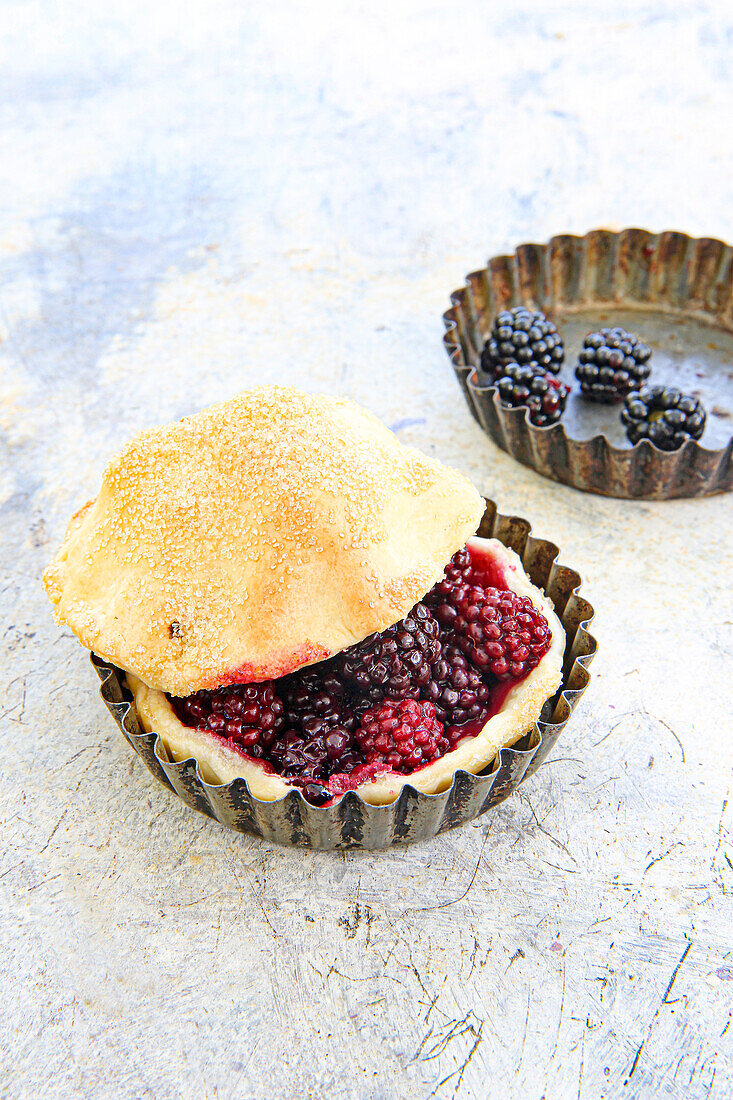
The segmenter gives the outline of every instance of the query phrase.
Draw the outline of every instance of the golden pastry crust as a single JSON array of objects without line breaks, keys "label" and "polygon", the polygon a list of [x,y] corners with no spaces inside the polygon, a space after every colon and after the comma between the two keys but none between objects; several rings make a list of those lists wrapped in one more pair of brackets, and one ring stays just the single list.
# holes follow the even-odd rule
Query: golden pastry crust
[{"label": "golden pastry crust", "polygon": [[[529,579],[517,555],[498,541],[475,538],[468,542],[488,554],[503,567],[506,586],[521,595],[528,596],[548,620],[552,634],[551,648],[535,669],[523,680],[511,688],[499,713],[490,718],[478,736],[466,739],[444,757],[409,776],[388,772],[357,787],[358,793],[366,802],[377,805],[393,803],[406,783],[427,794],[437,793],[449,787],[458,768],[477,774],[489,765],[501,748],[514,744],[535,724],[546,700],[553,695],[561,683],[565,638],[564,630],[549,600]],[[285,796],[293,787],[284,779],[244,756],[211,734],[185,726],[178,719],[165,695],[148,687],[135,677],[127,675],[140,722],[145,730],[159,735],[169,759],[175,761],[196,758],[202,778],[210,784],[225,784],[238,777],[246,779],[252,795],[263,800],[274,800]]]},{"label": "golden pastry crust", "polygon": [[484,507],[471,482],[442,464],[404,445],[375,417],[349,400],[262,386],[173,424],[141,433],[107,466],[98,498],[81,509],[70,523],[63,546],[43,575],[58,621],[70,627],[85,646],[154,687],[179,696],[233,682],[261,681],[322,659],[401,619],[441,576],[445,563],[477,528]]}]

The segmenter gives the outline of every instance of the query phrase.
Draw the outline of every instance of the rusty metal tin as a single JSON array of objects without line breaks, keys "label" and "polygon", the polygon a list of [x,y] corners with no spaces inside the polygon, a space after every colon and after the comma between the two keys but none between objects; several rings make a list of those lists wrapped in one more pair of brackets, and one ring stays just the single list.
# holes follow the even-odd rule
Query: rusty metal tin
[{"label": "rusty metal tin", "polygon": [[587,629],[594,614],[591,604],[577,593],[582,580],[576,571],[555,561],[560,551],[553,543],[531,536],[531,526],[526,520],[497,513],[495,504],[489,500],[478,534],[498,539],[518,553],[531,580],[551,598],[567,635],[562,686],[545,704],[540,722],[516,746],[503,749],[490,767],[478,776],[459,769],[449,790],[428,796],[407,785],[393,804],[385,806],[368,805],[354,792],[349,792],[332,806],[312,807],[296,788],[281,800],[266,802],[252,796],[244,779],[213,786],[202,779],[195,760],[171,763],[157,734],[145,732],[139,723],[123,672],[92,654],[91,661],[101,680],[100,695],[125,737],[156,778],[191,806],[235,830],[256,835],[279,844],[327,849],[379,848],[425,840],[445,830],[469,822],[508,797],[525,777],[534,773],[555,744],[590,680],[588,667],[596,651],[597,643]]},{"label": "rusty metal tin", "polygon": [[[658,499],[704,496],[733,488],[733,248],[716,239],[694,239],[677,232],[652,233],[634,228],[618,232],[595,230],[582,237],[567,235],[553,237],[547,245],[524,244],[511,255],[493,257],[486,268],[468,275],[466,287],[451,294],[452,308],[445,313],[445,346],[473,416],[501,449],[542,475],[585,491],[621,498]],[[632,447],[626,440],[616,407],[595,405],[572,393],[562,422],[543,429],[529,423],[526,410],[503,408],[494,387],[483,383],[476,369],[496,312],[520,304],[543,310],[557,323],[565,340],[566,360],[562,375],[574,390],[574,367],[584,334],[604,325],[620,324],[637,332],[653,349],[653,382],[672,384],[701,397],[709,415],[702,443],[689,441],[677,452],[663,452],[646,440]]]}]

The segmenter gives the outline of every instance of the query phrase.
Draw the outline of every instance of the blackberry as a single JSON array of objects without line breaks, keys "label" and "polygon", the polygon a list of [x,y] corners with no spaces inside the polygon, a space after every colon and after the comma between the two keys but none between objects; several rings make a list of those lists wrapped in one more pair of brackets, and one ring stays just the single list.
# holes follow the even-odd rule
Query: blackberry
[{"label": "blackberry", "polygon": [[542,371],[557,374],[564,360],[564,345],[555,325],[543,313],[521,306],[499,312],[494,321],[490,336],[481,353],[481,369],[495,381],[505,372],[501,369],[513,361]]},{"label": "blackberry", "polygon": [[469,550],[465,546],[454,554],[444,569],[444,575],[447,580],[451,581],[466,580],[470,576],[472,568],[472,562]]},{"label": "blackberry", "polygon": [[569,389],[558,379],[534,368],[513,362],[504,367],[504,374],[497,379],[496,384],[503,407],[527,407],[529,411],[529,419],[532,424],[542,427],[556,423],[561,418],[566,405]]},{"label": "blackberry", "polygon": [[284,727],[283,705],[271,680],[262,683],[238,684],[211,690],[202,690],[184,698],[168,697],[179,720],[185,725],[214,733],[229,740],[252,757],[263,758]]},{"label": "blackberry", "polygon": [[[316,806],[322,806],[332,798],[332,794],[328,787],[316,782],[307,782],[302,785],[302,794],[306,801]],[[302,784],[295,784],[300,786]]]},{"label": "blackberry", "polygon": [[490,700],[490,689],[476,669],[472,666],[456,644],[444,644],[442,656],[432,666],[432,679],[423,690],[422,698],[432,703],[438,719],[446,725],[462,725],[468,722],[474,722],[487,714]]},{"label": "blackberry", "polygon": [[521,680],[534,668],[549,649],[552,635],[547,620],[528,597],[522,597],[510,590],[503,590],[491,587],[465,586],[455,593],[453,600],[455,615],[452,626],[457,645],[474,666],[485,674],[491,673],[498,681]]},{"label": "blackberry", "polygon": [[333,726],[342,726],[352,732],[357,728],[358,721],[347,699],[344,687],[337,674],[335,661],[331,660],[315,666],[309,666],[278,680],[278,689],[284,705],[284,722],[286,726],[301,729],[306,736],[325,735]]},{"label": "blackberry", "polygon": [[324,777],[327,757],[323,737],[316,736],[312,739],[305,739],[298,730],[288,730],[270,749],[268,760],[279,774],[288,779],[299,779],[305,781],[314,781]]},{"label": "blackberry", "polygon": [[601,329],[586,336],[575,372],[583,396],[592,401],[607,403],[620,400],[641,387],[649,376],[651,369],[648,362],[651,356],[651,348],[640,341],[638,337],[620,327]]},{"label": "blackberry", "polygon": [[465,547],[455,553],[445,568],[443,578],[435,584],[422,601],[434,612],[435,608],[441,605],[457,585],[469,583],[472,573],[472,563],[469,551]]},{"label": "blackberry", "polygon": [[453,635],[453,630],[459,615],[459,604],[465,597],[471,586],[470,581],[459,580],[454,582],[445,579],[437,585],[433,591],[435,595],[435,602],[433,606],[433,614],[440,626],[443,637],[449,645]]},{"label": "blackberry", "polygon": [[396,702],[384,702],[367,711],[364,716],[356,737],[367,763],[385,763],[394,771],[407,774],[441,756],[442,752],[440,745],[444,735],[443,725],[437,719],[435,709],[431,703],[407,699]]},{"label": "blackberry", "polygon": [[699,401],[673,387],[654,386],[644,388],[627,396],[621,416],[628,438],[633,445],[646,438],[663,451],[672,451],[679,449],[688,439],[697,440],[702,436],[706,419],[706,412]]},{"label": "blackberry", "polygon": [[334,773],[347,773],[363,761],[351,732],[342,727],[334,726],[326,734],[303,735],[296,730],[288,730],[271,748],[267,759],[279,774],[290,781],[298,781],[298,785],[312,781],[325,781]]},{"label": "blackberry", "polygon": [[354,691],[373,704],[386,698],[399,699],[418,699],[422,689],[431,678],[431,665],[441,656],[441,643],[439,637],[439,627],[428,608],[422,603],[418,603],[401,622],[369,637],[344,651],[340,656],[340,674]]}]

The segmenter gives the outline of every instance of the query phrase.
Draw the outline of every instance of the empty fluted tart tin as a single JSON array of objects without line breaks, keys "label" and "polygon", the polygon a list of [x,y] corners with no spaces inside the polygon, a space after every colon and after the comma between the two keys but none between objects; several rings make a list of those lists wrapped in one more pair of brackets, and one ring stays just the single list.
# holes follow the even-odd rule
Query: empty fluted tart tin
[{"label": "empty fluted tart tin", "polygon": [[[444,344],[472,414],[498,447],[537,473],[582,490],[620,498],[662,499],[703,496],[733,489],[733,248],[717,239],[691,237],[673,230],[656,234],[631,227],[620,232],[598,229],[583,236],[554,236],[546,245],[523,244],[511,255],[494,256],[485,268],[467,275],[466,285],[451,295],[452,306],[444,315]],[[653,373],[649,383],[674,387],[701,400],[708,414],[701,442],[689,440],[677,451],[662,451],[646,439],[633,446],[627,441],[617,407],[584,401],[573,373],[586,334],[615,325],[637,334],[652,350]],[[530,423],[526,409],[504,407],[493,384],[479,370],[481,352],[497,313],[520,304],[543,312],[558,326],[565,344],[565,363],[559,376],[572,389],[562,421],[543,428]]]},{"label": "empty fluted tart tin", "polygon": [[396,801],[388,805],[368,805],[355,790],[320,808],[307,802],[297,788],[275,802],[256,799],[243,778],[219,786],[205,782],[194,759],[172,763],[157,733],[142,730],[123,671],[92,654],[91,660],[101,680],[100,695],[126,739],[156,778],[189,805],[234,830],[255,835],[283,845],[325,849],[384,848],[393,844],[421,841],[481,816],[506,798],[542,764],[565,727],[590,678],[589,667],[598,646],[588,629],[595,611],[579,593],[581,578],[575,570],[558,562],[558,546],[531,535],[531,526],[525,519],[499,514],[494,503],[488,500],[478,535],[496,538],[519,554],[530,580],[551,599],[566,634],[562,684],[554,696],[545,703],[540,720],[515,746],[502,749],[491,765],[477,776],[461,769],[456,772],[449,790],[429,796],[406,784]]}]

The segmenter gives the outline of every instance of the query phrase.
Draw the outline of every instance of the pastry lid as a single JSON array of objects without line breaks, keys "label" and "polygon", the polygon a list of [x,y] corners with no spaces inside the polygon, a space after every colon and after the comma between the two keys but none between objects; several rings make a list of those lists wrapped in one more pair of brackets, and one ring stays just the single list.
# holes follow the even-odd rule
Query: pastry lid
[{"label": "pastry lid", "polygon": [[448,560],[476,529],[483,511],[482,499],[467,479],[402,443],[375,417],[349,400],[262,386],[178,422],[139,434],[108,464],[98,497],[74,515],[61,548],[43,576],[58,620],[71,628],[86,647],[152,686],[179,696],[233,682],[262,681],[323,659],[400,620],[439,579]]}]

